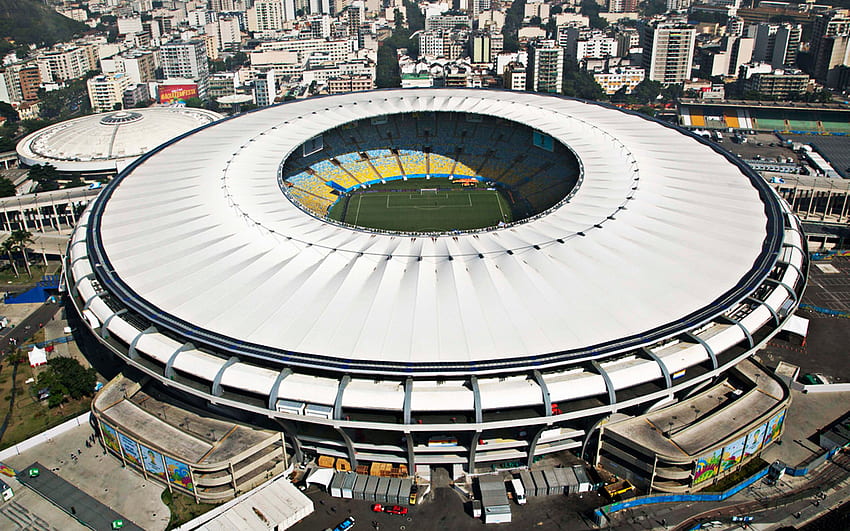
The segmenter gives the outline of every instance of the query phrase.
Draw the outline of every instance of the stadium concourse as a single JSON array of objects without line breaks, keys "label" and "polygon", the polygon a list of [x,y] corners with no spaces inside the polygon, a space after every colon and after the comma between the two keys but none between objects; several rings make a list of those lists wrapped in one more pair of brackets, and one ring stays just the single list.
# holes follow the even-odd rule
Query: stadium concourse
[{"label": "stadium concourse", "polygon": [[[94,336],[123,364],[138,388],[264,429],[276,428],[296,460],[320,456],[342,459],[353,468],[380,462],[426,476],[431,466],[451,467],[456,474],[531,464],[544,455],[568,450],[654,489],[677,492],[699,488],[735,469],[780,437],[789,390],[749,357],[777,332],[797,306],[808,268],[800,223],[760,177],[730,154],[682,129],[603,105],[555,96],[460,89],[411,89],[367,92],[309,99],[248,113],[207,126],[150,151],[121,173],[85,211],[72,237],[65,271],[74,303]],[[339,222],[327,210],[341,197],[381,184],[427,190],[430,177],[473,180],[509,199],[512,221],[450,230],[411,230]],[[199,500],[236,494],[233,485],[261,468],[247,462],[231,468],[232,481],[205,472],[204,464],[179,459],[153,428],[123,420],[114,407],[107,421],[95,406],[102,429],[178,463]],[[742,437],[747,449],[722,470],[714,458],[735,449]],[[659,427],[649,435],[635,421],[650,412]],[[128,461],[123,443],[112,451]],[[671,415],[677,407],[695,414]]]}]

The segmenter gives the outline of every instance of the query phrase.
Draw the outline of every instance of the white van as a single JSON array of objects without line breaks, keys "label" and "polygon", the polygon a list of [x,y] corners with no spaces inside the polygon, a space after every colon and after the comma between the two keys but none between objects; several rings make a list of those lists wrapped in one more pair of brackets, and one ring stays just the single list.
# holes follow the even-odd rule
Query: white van
[{"label": "white van", "polygon": [[527,502],[526,494],[525,489],[520,479],[514,477],[511,481],[512,488],[514,492],[516,498],[516,502],[521,505],[526,504]]}]

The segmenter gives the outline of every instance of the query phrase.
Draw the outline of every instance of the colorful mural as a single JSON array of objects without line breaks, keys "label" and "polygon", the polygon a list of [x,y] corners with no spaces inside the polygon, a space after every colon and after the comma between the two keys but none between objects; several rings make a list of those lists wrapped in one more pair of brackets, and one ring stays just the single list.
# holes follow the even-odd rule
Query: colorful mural
[{"label": "colorful mural", "polygon": [[141,460],[141,454],[139,450],[138,445],[135,441],[122,433],[118,432],[118,438],[126,461],[135,466],[141,468],[142,465]]},{"label": "colorful mural", "polygon": [[117,431],[112,427],[104,422],[100,422],[102,431],[104,443],[108,449],[109,449],[120,456],[121,452],[119,443],[118,438]]},{"label": "colorful mural", "polygon": [[165,455],[164,459],[167,472],[168,480],[179,487],[192,491],[194,490],[194,487],[188,465],[184,463],[175,460]]},{"label": "colorful mural", "polygon": [[756,428],[748,434],[745,446],[744,448],[743,459],[746,460],[756,453],[761,449],[767,425],[767,423],[764,423]]},{"label": "colorful mural", "polygon": [[766,446],[775,441],[780,436],[786,412],[786,410],[783,410],[770,419],[767,425],[767,429],[764,440],[763,446]]},{"label": "colorful mural", "polygon": [[717,449],[717,450],[698,459],[696,465],[693,482],[694,485],[703,482],[716,476],[720,468],[722,449]]},{"label": "colorful mural", "polygon": [[741,463],[746,439],[746,435],[727,445],[723,450],[720,472],[724,472],[736,466]]},{"label": "colorful mural", "polygon": [[167,480],[165,467],[162,454],[140,443],[139,446],[141,450],[143,466],[147,472],[160,478],[165,481]]}]

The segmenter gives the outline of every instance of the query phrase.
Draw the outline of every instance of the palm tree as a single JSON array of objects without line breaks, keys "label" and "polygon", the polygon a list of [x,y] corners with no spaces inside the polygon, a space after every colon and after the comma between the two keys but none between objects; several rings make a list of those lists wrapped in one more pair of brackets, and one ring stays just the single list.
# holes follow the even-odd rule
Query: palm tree
[{"label": "palm tree", "polygon": [[14,272],[16,277],[19,275],[14,259],[13,254],[12,254],[15,249],[16,245],[14,241],[9,237],[0,244],[0,251],[5,252],[7,255],[10,264]]},{"label": "palm tree", "polygon": [[26,230],[18,229],[18,230],[13,230],[9,239],[13,241],[14,247],[22,253],[27,272],[30,278],[32,278],[32,274],[28,260],[26,249],[27,244],[33,243],[32,233]]}]

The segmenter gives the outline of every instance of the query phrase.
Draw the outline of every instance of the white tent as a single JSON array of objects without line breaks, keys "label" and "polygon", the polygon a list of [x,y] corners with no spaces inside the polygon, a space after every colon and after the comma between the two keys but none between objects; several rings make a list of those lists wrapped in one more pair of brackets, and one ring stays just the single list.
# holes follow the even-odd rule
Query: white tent
[{"label": "white tent", "polygon": [[47,362],[46,350],[38,347],[37,346],[33,346],[32,350],[28,353],[30,366],[33,367],[46,364]]},{"label": "white tent", "polygon": [[792,315],[788,320],[783,327],[783,330],[798,335],[804,339],[806,338],[809,324],[809,320],[805,318],[796,315]]}]

